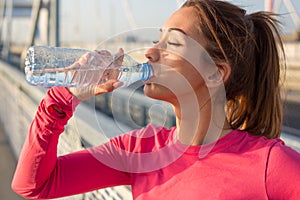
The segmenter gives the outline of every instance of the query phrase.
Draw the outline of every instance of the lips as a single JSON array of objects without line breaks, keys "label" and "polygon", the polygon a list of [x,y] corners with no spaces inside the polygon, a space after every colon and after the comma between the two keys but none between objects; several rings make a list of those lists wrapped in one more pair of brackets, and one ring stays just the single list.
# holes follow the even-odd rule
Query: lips
[{"label": "lips", "polygon": [[145,81],[145,85],[151,85],[151,82],[147,81],[146,83]]},{"label": "lips", "polygon": [[145,85],[150,85],[151,84],[153,79],[155,76],[154,75],[150,77],[145,83]]}]

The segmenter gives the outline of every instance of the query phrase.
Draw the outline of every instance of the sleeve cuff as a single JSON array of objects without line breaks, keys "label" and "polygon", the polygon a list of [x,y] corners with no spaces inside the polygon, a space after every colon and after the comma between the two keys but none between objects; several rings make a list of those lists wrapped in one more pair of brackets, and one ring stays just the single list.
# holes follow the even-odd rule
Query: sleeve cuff
[{"label": "sleeve cuff", "polygon": [[[47,112],[55,118],[62,118],[67,117],[68,119],[72,116],[75,109],[81,101],[71,94],[67,88],[63,87],[53,87],[48,90],[46,97],[44,99],[45,107],[47,111]],[[53,107],[54,105],[60,110],[64,112],[65,113],[58,113]]]}]

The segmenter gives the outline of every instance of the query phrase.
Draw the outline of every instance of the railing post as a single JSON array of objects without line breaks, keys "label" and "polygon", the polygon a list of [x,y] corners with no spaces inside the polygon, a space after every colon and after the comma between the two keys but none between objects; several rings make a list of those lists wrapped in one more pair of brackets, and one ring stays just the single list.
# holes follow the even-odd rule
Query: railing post
[{"label": "railing post", "polygon": [[7,60],[9,61],[10,53],[11,36],[12,28],[12,24],[13,6],[13,0],[10,0],[6,1],[7,23],[7,29],[5,37],[6,37],[3,46],[2,57]]},{"label": "railing post", "polygon": [[42,1],[40,0],[36,0],[33,2],[32,9],[32,23],[30,36],[30,40],[28,46],[30,46],[34,45],[35,41],[35,40],[37,29],[39,18],[41,8],[42,4]]},{"label": "railing post", "polygon": [[50,0],[50,31],[49,29],[50,37],[50,45],[56,46],[60,46],[60,42],[59,19],[59,7],[60,9],[59,2],[61,1],[57,0]]}]

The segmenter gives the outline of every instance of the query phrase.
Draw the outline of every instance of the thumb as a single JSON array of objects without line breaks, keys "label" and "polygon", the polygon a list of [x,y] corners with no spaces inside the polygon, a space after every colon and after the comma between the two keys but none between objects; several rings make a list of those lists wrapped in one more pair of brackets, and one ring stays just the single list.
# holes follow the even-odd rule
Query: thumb
[{"label": "thumb", "polygon": [[108,81],[103,83],[96,86],[95,91],[95,95],[98,95],[106,93],[111,92],[116,89],[122,86],[123,84],[124,83],[117,81],[119,80],[108,80]]}]

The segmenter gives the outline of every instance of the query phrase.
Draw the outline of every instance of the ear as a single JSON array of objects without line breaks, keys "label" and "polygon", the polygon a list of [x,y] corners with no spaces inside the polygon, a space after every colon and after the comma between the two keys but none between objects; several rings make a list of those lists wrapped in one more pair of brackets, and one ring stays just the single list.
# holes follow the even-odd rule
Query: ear
[{"label": "ear", "polygon": [[216,69],[213,74],[209,75],[207,78],[207,86],[210,87],[216,87],[220,86],[220,85],[225,83],[228,79],[231,73],[231,68],[229,64],[225,62],[219,62],[217,63],[216,64]]},{"label": "ear", "polygon": [[224,83],[227,82],[228,78],[229,79],[231,72],[231,68],[229,64],[225,62],[220,62],[216,64],[218,65],[217,66],[220,73],[222,77]]}]

